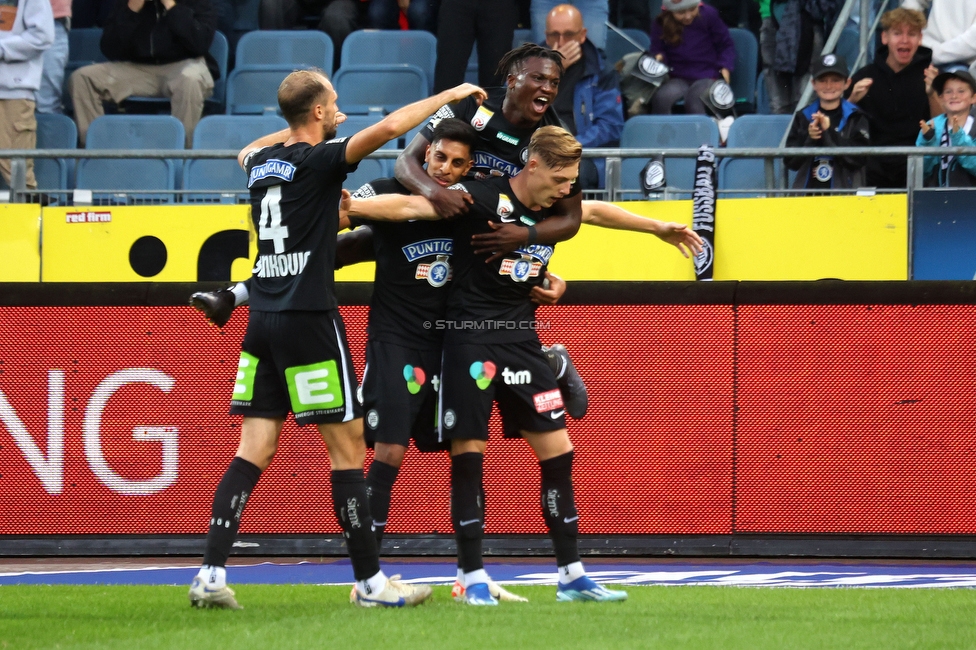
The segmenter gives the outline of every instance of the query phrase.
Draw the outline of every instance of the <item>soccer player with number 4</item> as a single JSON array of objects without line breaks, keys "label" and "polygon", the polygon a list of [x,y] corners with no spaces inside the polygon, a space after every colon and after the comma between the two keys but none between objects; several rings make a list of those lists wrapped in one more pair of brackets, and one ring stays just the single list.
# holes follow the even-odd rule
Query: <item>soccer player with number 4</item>
[{"label": "soccer player with number 4", "polygon": [[484,91],[467,83],[400,109],[349,138],[335,138],[337,119],[341,119],[335,89],[320,70],[303,70],[289,74],[278,89],[278,102],[289,129],[256,140],[239,154],[239,161],[249,178],[253,219],[258,230],[258,255],[252,277],[249,314],[230,411],[243,416],[240,445],[215,492],[203,564],[188,593],[191,604],[198,607],[241,608],[226,583],[226,564],[245,507],[260,476],[274,458],[285,417],[292,411],[299,426],[315,424],[330,454],[333,507],[346,541],[356,583],[356,603],[367,607],[416,605],[430,596],[430,587],[409,585],[387,578],[380,568],[363,471],[365,452],[361,407],[355,395],[356,380],[334,291],[334,272],[341,186],[347,175],[367,155],[421,123],[439,106],[470,96],[484,98]]}]

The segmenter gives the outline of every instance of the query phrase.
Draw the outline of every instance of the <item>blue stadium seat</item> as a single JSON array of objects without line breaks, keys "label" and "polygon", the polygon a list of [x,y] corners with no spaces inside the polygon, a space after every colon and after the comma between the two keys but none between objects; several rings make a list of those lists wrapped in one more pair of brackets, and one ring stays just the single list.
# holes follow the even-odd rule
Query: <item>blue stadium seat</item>
[{"label": "blue stadium seat", "polygon": [[331,75],[333,65],[334,47],[329,35],[317,30],[296,30],[270,31],[252,31],[242,36],[236,47],[236,68],[272,65],[272,66],[317,67]]},{"label": "blue stadium seat", "polygon": [[518,47],[525,43],[529,43],[533,42],[532,29],[515,29],[514,32],[512,45],[513,49]]},{"label": "blue stadium seat", "polygon": [[[620,148],[697,148],[703,144],[718,146],[719,134],[713,119],[703,115],[645,115],[631,118],[625,123]],[[693,188],[695,160],[690,158],[665,158],[666,183],[670,187],[689,189]],[[628,158],[622,161],[621,177],[621,188],[625,190],[640,190],[640,172],[648,159]]]},{"label": "blue stadium seat", "polygon": [[334,75],[333,83],[339,98],[339,107],[345,114],[365,114],[371,112],[389,112],[415,101],[426,98],[430,92],[426,73],[416,66],[404,64],[392,65],[343,65]]},{"label": "blue stadium seat", "polygon": [[[222,149],[239,150],[261,137],[287,128],[287,121],[276,115],[249,116],[237,115],[213,115],[202,118],[193,134],[193,150],[218,150]],[[247,177],[236,160],[196,159],[186,161],[183,168],[182,190],[217,190],[217,193],[197,194],[183,194],[183,201],[189,203],[237,203],[239,198],[247,196]],[[239,190],[234,193],[227,190]]]},{"label": "blue stadium seat", "polygon": [[[394,160],[383,160],[367,158],[359,163],[356,171],[349,175],[342,186],[351,192],[357,190],[361,185],[376,179],[392,176]],[[381,120],[383,116],[376,114],[369,115],[350,115],[345,122],[337,127],[337,137],[348,137]],[[396,141],[390,141],[380,149],[397,149]]]},{"label": "blue stadium seat", "polygon": [[[37,113],[37,141],[36,148],[41,149],[77,149],[78,134],[77,128],[73,120],[65,115],[55,114],[45,114]],[[66,190],[69,186],[69,177],[74,167],[74,161],[70,159],[35,159],[34,164],[34,169],[39,189],[57,189]]]},{"label": "blue stadium seat", "polygon": [[427,122],[426,120],[420,125],[412,129],[404,136],[403,140],[403,144],[404,148],[412,142],[416,135],[422,131],[426,126]]},{"label": "blue stadium seat", "polygon": [[260,115],[265,114],[273,115],[278,113],[277,92],[278,88],[283,79],[296,68],[292,65],[268,66],[237,68],[230,75],[227,86],[226,114]]},{"label": "blue stadium seat", "polygon": [[770,100],[766,84],[765,71],[762,71],[757,78],[756,85],[756,111],[758,114],[767,115],[771,114],[771,109]]},{"label": "blue stadium seat", "polygon": [[632,40],[637,42],[640,46],[640,50],[612,29],[608,29],[606,45],[604,50],[607,63],[612,66],[627,54],[632,52],[643,51],[648,51],[650,47],[650,38],[647,32],[636,29],[625,29],[621,30]]},{"label": "blue stadium seat", "polygon": [[431,33],[421,30],[370,30],[353,31],[343,42],[341,54],[342,67],[366,65],[406,64],[415,66],[423,71],[429,83],[427,93],[432,92],[436,58],[437,40]]},{"label": "blue stadium seat", "polygon": [[464,81],[467,83],[471,83],[477,85],[478,81],[478,73],[479,71],[478,66],[477,47],[473,48],[467,64]]},{"label": "blue stadium seat", "polygon": [[[80,189],[101,190],[92,194],[96,202],[134,203],[147,202],[172,202],[172,193],[163,193],[156,195],[124,195],[125,190],[174,190],[176,186],[176,173],[178,161],[171,159],[82,159],[78,161],[76,187]],[[98,118],[90,125],[86,140],[86,149],[167,149],[184,150],[185,132],[182,123],[172,116],[158,115],[111,115]],[[114,191],[122,191],[123,195],[116,195]]]},{"label": "blue stadium seat", "polygon": [[750,113],[756,111],[756,84],[759,52],[758,43],[754,35],[748,30],[732,27],[729,31],[736,49],[736,55],[735,66],[730,75],[730,83],[735,96],[737,110],[741,113],[745,112]]},{"label": "blue stadium seat", "polygon": [[[730,129],[727,142],[727,149],[766,147],[778,148],[791,120],[791,115],[746,115],[736,119]],[[725,158],[719,165],[719,189],[754,190],[763,190],[766,186],[764,161],[760,159],[746,158]],[[775,160],[776,174],[781,173],[782,161]]]},{"label": "blue stadium seat", "polygon": [[[205,104],[219,111],[223,110],[226,97],[228,66],[229,46],[226,36],[220,32],[216,30],[209,52],[217,62],[220,74],[219,79],[215,80],[212,96],[206,100]],[[125,100],[127,112],[148,113],[170,113],[170,102],[168,98],[132,96]]]},{"label": "blue stadium seat", "polygon": [[[835,53],[844,57],[846,62],[849,67],[849,77],[853,74],[852,68],[855,63],[860,51],[860,35],[858,29],[852,26],[847,26],[842,31],[835,48]],[[862,61],[862,65],[870,60],[866,61]]]},{"label": "blue stadium seat", "polygon": [[100,42],[102,34],[102,28],[79,28],[68,31],[69,45],[68,65],[74,65],[73,69],[96,62],[103,62],[107,60],[100,48]]}]

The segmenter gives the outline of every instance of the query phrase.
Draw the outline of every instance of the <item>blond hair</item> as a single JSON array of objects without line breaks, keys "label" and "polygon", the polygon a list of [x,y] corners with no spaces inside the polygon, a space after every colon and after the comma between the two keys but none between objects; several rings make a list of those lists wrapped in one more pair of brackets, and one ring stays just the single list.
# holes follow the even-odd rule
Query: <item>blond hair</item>
[{"label": "blond hair", "polygon": [[921,31],[926,27],[927,21],[925,16],[922,12],[902,7],[899,7],[883,14],[880,23],[882,31],[888,31],[897,26],[906,25],[911,28],[915,28]]},{"label": "blond hair", "polygon": [[557,126],[545,126],[536,130],[531,139],[528,148],[528,156],[536,156],[545,164],[552,169],[560,169],[580,161],[582,152],[582,145],[566,130]]}]

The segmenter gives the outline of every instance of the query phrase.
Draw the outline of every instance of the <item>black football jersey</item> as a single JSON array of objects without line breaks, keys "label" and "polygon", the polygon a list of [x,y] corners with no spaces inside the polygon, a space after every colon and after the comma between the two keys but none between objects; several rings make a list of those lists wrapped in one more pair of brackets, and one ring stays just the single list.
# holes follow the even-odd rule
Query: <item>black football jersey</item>
[{"label": "black football jersey", "polygon": [[434,128],[442,118],[458,118],[471,124],[481,135],[480,145],[474,153],[474,164],[468,176],[482,180],[494,176],[516,176],[528,160],[528,145],[532,135],[538,127],[550,125],[563,126],[553,109],[547,110],[540,122],[528,128],[517,128],[503,116],[502,107],[506,89],[490,89],[488,98],[480,107],[474,98],[468,97],[453,105],[449,104],[442,107],[435,113],[420,132],[428,141],[432,140]]},{"label": "black football jersey", "polygon": [[245,159],[253,221],[258,237],[258,255],[252,274],[250,290],[250,309],[258,311],[279,311],[296,310],[311,311],[336,309],[337,305],[334,288],[334,269],[341,189],[346,176],[357,168],[345,161],[346,138],[337,138],[314,146],[304,143],[273,145],[254,152]]},{"label": "black football jersey", "polygon": [[[453,223],[449,221],[431,221],[421,220],[406,222],[375,221],[353,218],[353,225],[368,225],[373,232],[373,244],[376,257],[376,270],[368,322],[368,340],[382,341],[413,348],[440,347],[444,332],[436,322],[444,318],[449,284],[452,280]],[[410,194],[409,190],[394,179],[387,178],[371,181],[354,192],[353,197],[362,198],[383,194]]]},{"label": "black football jersey", "polygon": [[500,177],[481,181],[465,181],[452,187],[469,192],[475,201],[467,213],[454,219],[454,273],[448,298],[446,319],[448,323],[446,337],[449,341],[485,343],[506,343],[536,339],[535,305],[530,298],[532,288],[542,283],[548,263],[554,251],[554,245],[540,244],[528,245],[487,264],[485,255],[475,255],[471,243],[472,235],[492,231],[487,222],[516,224],[525,227],[536,224],[549,216],[549,209],[533,211],[520,203],[513,192],[508,178]]}]

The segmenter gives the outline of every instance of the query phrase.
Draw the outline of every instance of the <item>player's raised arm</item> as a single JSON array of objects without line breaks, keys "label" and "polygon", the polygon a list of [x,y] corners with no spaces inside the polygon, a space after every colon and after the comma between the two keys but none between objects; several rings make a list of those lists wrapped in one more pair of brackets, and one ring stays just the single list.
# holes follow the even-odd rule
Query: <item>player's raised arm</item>
[{"label": "player's raised arm", "polygon": [[653,234],[665,242],[674,245],[686,258],[700,253],[702,249],[702,241],[698,235],[686,225],[674,222],[664,222],[632,213],[616,205],[600,201],[582,201],[583,223],[606,228]]},{"label": "player's raised arm", "polygon": [[352,136],[346,146],[346,161],[351,164],[358,162],[388,142],[399,137],[420,124],[444,104],[453,103],[472,95],[482,101],[488,96],[480,87],[470,84],[462,84],[431,97],[405,106],[388,115],[376,124],[366,128]]},{"label": "player's raised arm", "polygon": [[428,200],[420,196],[392,194],[375,196],[368,198],[354,198],[344,189],[339,209],[341,217],[379,221],[435,220],[441,218]]},{"label": "player's raised arm", "polygon": [[396,178],[413,193],[424,197],[432,203],[443,218],[453,217],[467,211],[470,200],[470,195],[464,192],[449,191],[430,177],[424,167],[429,141],[421,134],[417,134],[396,160],[395,171]]}]

